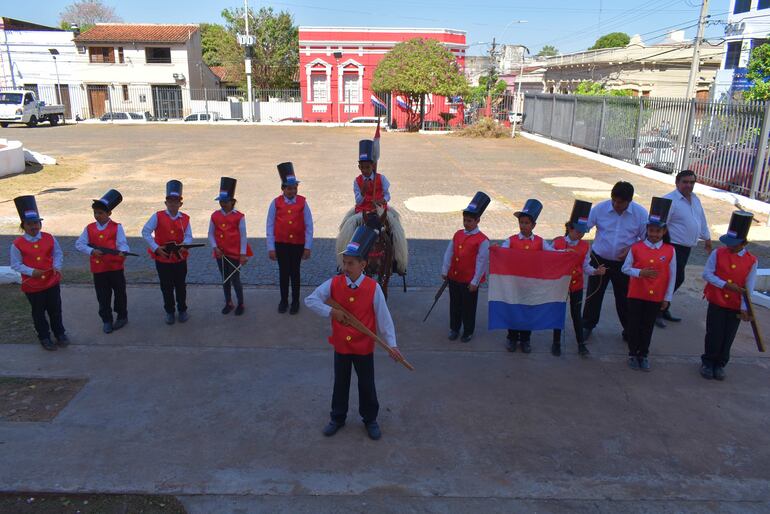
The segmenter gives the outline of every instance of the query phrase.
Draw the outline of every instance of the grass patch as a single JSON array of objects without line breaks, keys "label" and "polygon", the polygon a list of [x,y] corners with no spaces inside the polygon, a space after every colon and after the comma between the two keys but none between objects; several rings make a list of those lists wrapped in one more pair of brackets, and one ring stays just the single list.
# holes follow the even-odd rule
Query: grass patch
[{"label": "grass patch", "polygon": [[32,343],[37,341],[30,313],[30,306],[26,297],[20,290],[17,284],[0,285],[0,344],[17,343]]},{"label": "grass patch", "polygon": [[131,513],[154,514],[186,514],[186,510],[179,500],[172,496],[154,495],[121,495],[99,494],[62,494],[8,493],[0,494],[0,512],[5,512],[17,514],[63,514],[67,513],[92,514],[120,514]]},{"label": "grass patch", "polygon": [[477,138],[496,138],[511,137],[511,129],[499,124],[496,120],[486,117],[481,119],[476,123],[455,131],[451,133],[451,136]]},{"label": "grass patch", "polygon": [[9,201],[18,195],[29,194],[39,195],[44,193],[70,190],[65,186],[86,171],[87,166],[84,160],[71,158],[58,159],[56,165],[42,166],[28,163],[24,172],[0,178],[0,190],[2,190],[2,201]]}]

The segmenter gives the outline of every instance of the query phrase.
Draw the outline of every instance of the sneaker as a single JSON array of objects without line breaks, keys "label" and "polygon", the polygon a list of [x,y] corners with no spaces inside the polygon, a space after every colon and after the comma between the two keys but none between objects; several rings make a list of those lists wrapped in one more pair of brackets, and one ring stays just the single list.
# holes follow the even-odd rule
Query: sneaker
[{"label": "sneaker", "polygon": [[234,306],[232,302],[227,302],[221,312],[224,315],[229,314],[234,308]]},{"label": "sneaker", "polygon": [[123,327],[127,324],[127,318],[117,318],[113,325],[113,330],[117,330]]},{"label": "sneaker", "polygon": [[561,347],[560,343],[556,342],[553,342],[551,348],[551,354],[556,357],[561,356]]},{"label": "sneaker", "polygon": [[639,370],[639,361],[637,357],[633,356],[629,356],[627,362],[629,367],[633,370]]},{"label": "sneaker", "polygon": [[587,347],[584,343],[579,343],[578,348],[578,354],[582,357],[587,357],[591,354]]},{"label": "sneaker", "polygon": [[370,439],[375,440],[379,440],[381,437],[381,429],[376,421],[373,421],[364,425]]},{"label": "sneaker", "polygon": [[330,421],[324,428],[322,432],[325,436],[329,437],[335,435],[337,431],[343,427],[345,423],[338,423],[334,421]]},{"label": "sneaker", "polygon": [[105,334],[109,334],[113,332],[113,323],[111,322],[104,322],[103,325],[103,331]]},{"label": "sneaker", "polygon": [[671,312],[667,310],[663,312],[663,319],[664,319],[671,322],[681,322],[683,318],[677,317],[675,316],[670,313]]},{"label": "sneaker", "polygon": [[649,360],[647,357],[644,357],[639,359],[639,366],[642,371],[649,372],[651,371],[651,368]]},{"label": "sneaker", "polygon": [[506,339],[505,348],[506,346],[507,351],[512,352],[516,352],[516,348],[517,346],[516,342],[509,339]]},{"label": "sneaker", "polygon": [[473,337],[473,333],[469,333],[471,334],[466,334],[461,337],[461,342],[466,343],[467,343],[471,341]]},{"label": "sneaker", "polygon": [[241,303],[236,307],[234,315],[237,316],[239,316],[243,314],[245,309],[244,304]]},{"label": "sneaker", "polygon": [[521,350],[523,353],[527,354],[531,353],[531,346],[530,341],[522,341],[520,342]]},{"label": "sneaker", "polygon": [[658,314],[655,321],[655,326],[659,328],[666,328],[666,324],[663,320],[663,316],[662,314]]},{"label": "sneaker", "polygon": [[57,350],[57,349],[56,345],[52,342],[50,338],[46,338],[44,339],[40,339],[40,343],[43,347],[44,349],[49,351],[53,351]]},{"label": "sneaker", "polygon": [[458,339],[459,337],[459,331],[450,331],[448,337],[448,338],[450,341],[454,341]]},{"label": "sneaker", "polygon": [[710,380],[714,378],[714,369],[712,365],[708,364],[702,364],[701,368],[700,369],[700,375],[705,379]]},{"label": "sneaker", "polygon": [[185,323],[189,318],[187,311],[182,311],[178,313],[178,321],[181,323]]},{"label": "sneaker", "polygon": [[279,304],[278,308],[278,312],[282,314],[287,312],[288,308],[288,302],[281,301]]},{"label": "sneaker", "polygon": [[725,372],[724,367],[720,366],[715,366],[713,370],[713,375],[715,380],[721,381],[725,380],[726,376]]},{"label": "sneaker", "polygon": [[298,312],[300,307],[298,303],[292,303],[290,308],[289,310],[289,314],[292,315],[296,315]]},{"label": "sneaker", "polygon": [[70,342],[66,334],[63,334],[56,336],[57,344],[61,347],[66,347],[68,346]]},{"label": "sneaker", "polygon": [[174,313],[166,313],[165,318],[165,323],[169,325],[172,325],[176,322]]}]

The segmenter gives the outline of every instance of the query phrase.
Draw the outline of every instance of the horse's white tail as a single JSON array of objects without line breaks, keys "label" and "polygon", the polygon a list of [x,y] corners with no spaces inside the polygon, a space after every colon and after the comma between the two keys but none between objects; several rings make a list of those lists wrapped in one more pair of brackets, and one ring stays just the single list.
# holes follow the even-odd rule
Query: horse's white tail
[{"label": "horse's white tail", "polygon": [[336,257],[338,266],[341,268],[342,264],[342,253],[345,249],[347,244],[352,238],[358,226],[363,223],[362,217],[360,213],[356,213],[354,209],[350,209],[345,215],[340,225],[339,232],[336,242]]}]

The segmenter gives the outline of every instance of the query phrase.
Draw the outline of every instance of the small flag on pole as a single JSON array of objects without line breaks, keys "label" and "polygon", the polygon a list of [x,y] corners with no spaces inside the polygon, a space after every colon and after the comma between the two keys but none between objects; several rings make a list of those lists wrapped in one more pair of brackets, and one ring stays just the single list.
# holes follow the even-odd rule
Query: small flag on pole
[{"label": "small flag on pole", "polygon": [[396,103],[399,108],[403,110],[408,112],[410,109],[409,105],[405,99],[405,98],[399,95],[396,98]]},{"label": "small flag on pole", "polygon": [[378,109],[382,111],[386,111],[387,107],[385,103],[375,95],[373,93],[370,98],[371,102],[375,108],[376,113]]}]

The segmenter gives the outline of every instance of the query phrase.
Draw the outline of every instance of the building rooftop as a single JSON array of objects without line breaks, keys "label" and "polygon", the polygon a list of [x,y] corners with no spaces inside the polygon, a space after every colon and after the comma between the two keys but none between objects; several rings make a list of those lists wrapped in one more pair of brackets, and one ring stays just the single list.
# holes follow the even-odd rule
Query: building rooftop
[{"label": "building rooftop", "polygon": [[0,30],[19,31],[64,31],[63,29],[41,25],[7,17],[0,17]]},{"label": "building rooftop", "polygon": [[73,39],[78,43],[101,42],[127,42],[150,43],[184,43],[188,41],[193,33],[200,29],[197,24],[143,24],[99,23]]}]

